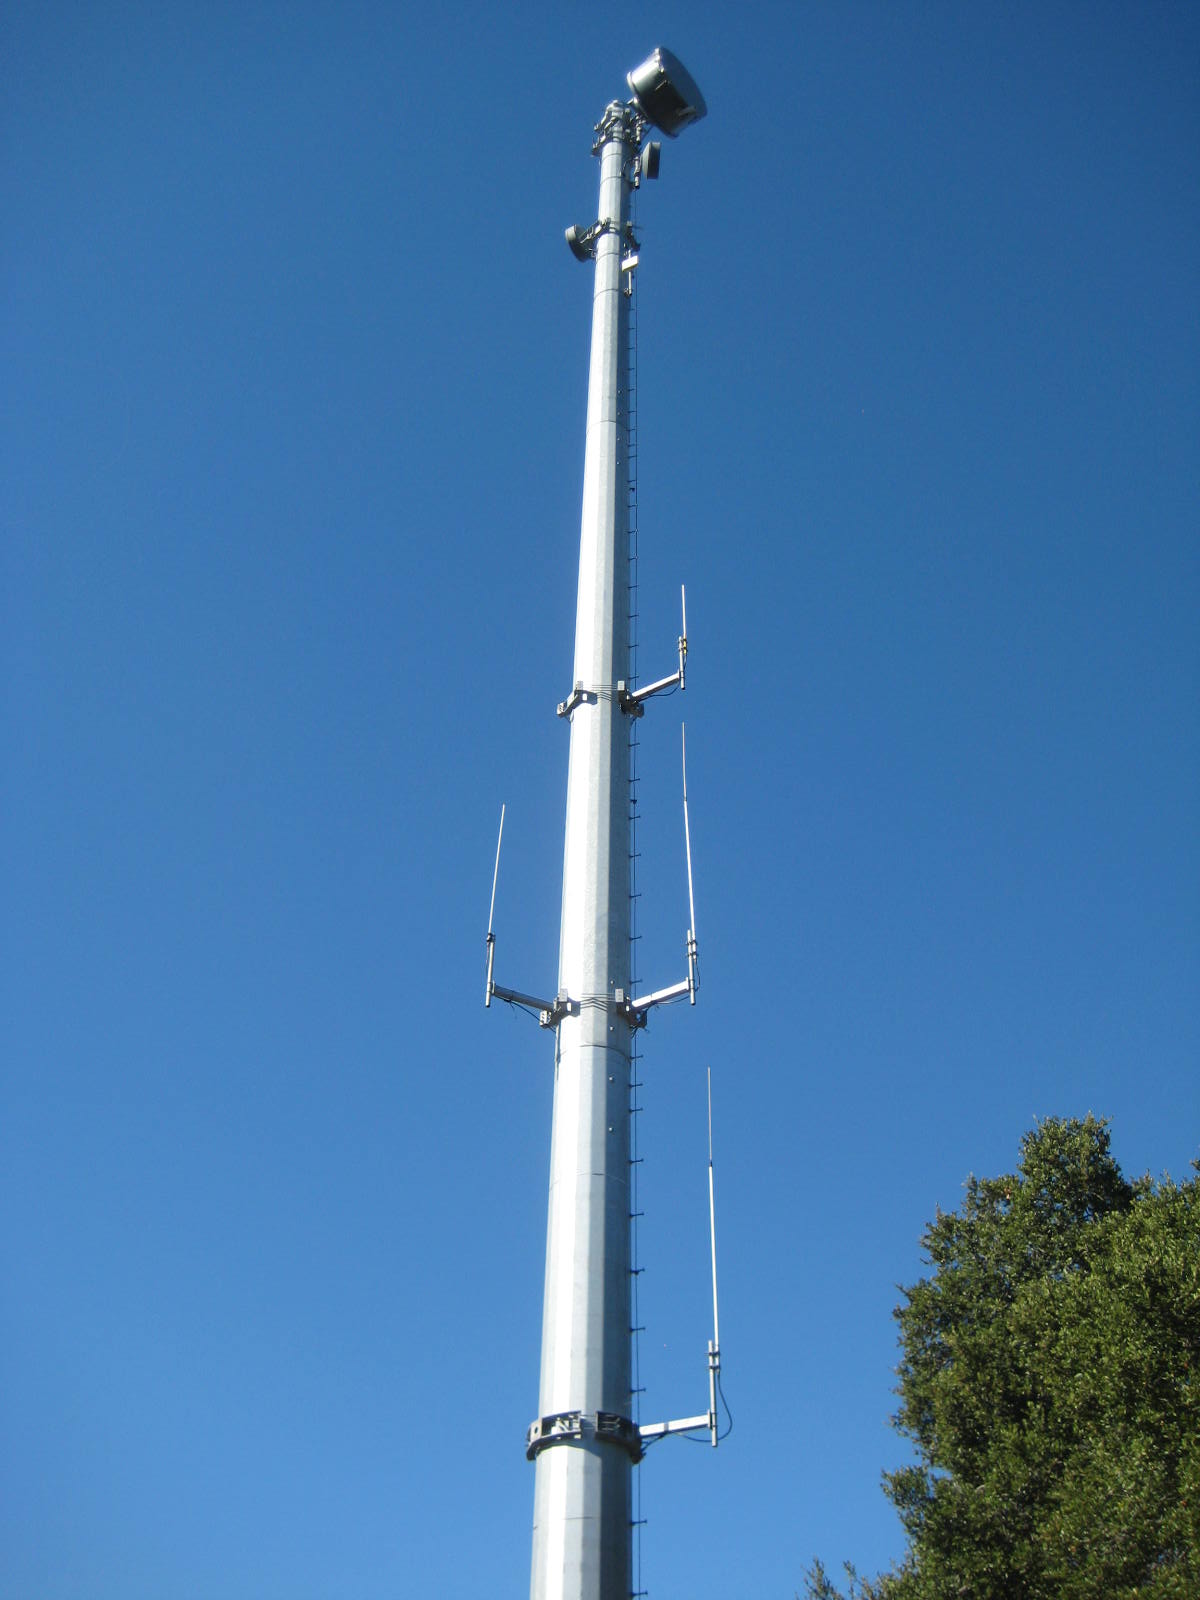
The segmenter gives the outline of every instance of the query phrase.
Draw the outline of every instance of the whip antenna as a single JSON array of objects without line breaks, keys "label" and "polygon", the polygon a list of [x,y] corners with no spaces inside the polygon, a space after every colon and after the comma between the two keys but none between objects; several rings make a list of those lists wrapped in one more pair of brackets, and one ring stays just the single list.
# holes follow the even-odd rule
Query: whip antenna
[{"label": "whip antenna", "polygon": [[679,666],[678,681],[680,690],[685,690],[685,666],[688,647],[687,641],[686,598],[685,586],[681,584],[681,602],[682,624],[681,633],[678,640],[678,650]]},{"label": "whip antenna", "polygon": [[713,1339],[709,1344],[710,1430],[713,1447],[718,1443],[717,1425],[717,1392],[720,1368],[716,1246],[715,1239],[715,1214],[712,1129],[711,1066],[707,1070],[708,1098],[708,1174],[714,1327]]},{"label": "whip antenna", "polygon": [[716,1260],[714,1182],[713,1175],[711,1067],[707,1070],[708,1084],[708,1173],[714,1328],[713,1338],[708,1341],[709,1407],[707,1413],[660,1423],[639,1426],[638,1433],[643,1445],[674,1434],[693,1434],[708,1431],[714,1449],[719,1442],[717,1405],[720,1392],[720,1360]]},{"label": "whip antenna", "polygon": [[688,977],[687,981],[689,1001],[694,1006],[698,987],[697,958],[698,953],[695,929],[694,897],[687,795],[686,770],[686,726],[681,724],[683,784],[683,804],[688,885],[690,923],[687,938]]},{"label": "whip antenna", "polygon": [[487,970],[485,992],[485,1007],[490,1007],[491,998],[493,993],[493,974],[495,943],[493,928],[494,910],[498,878],[498,871],[506,806],[502,804],[490,906],[488,928],[486,937],[487,955]]},{"label": "whip antenna", "polygon": [[718,1294],[717,1289],[717,1269],[715,1231],[714,1175],[713,1162],[712,1121],[711,1068],[707,1068],[708,1090],[708,1175],[710,1210],[710,1233],[712,1272],[714,1327],[713,1348],[719,1350]]}]

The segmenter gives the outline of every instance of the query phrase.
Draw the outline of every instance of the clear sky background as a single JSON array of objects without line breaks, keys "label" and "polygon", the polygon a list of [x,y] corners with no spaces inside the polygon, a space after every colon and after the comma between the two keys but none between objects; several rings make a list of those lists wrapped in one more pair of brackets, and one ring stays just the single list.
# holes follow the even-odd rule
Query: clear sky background
[{"label": "clear sky background", "polygon": [[643,1586],[653,1595],[791,1597],[813,1555],[879,1568],[903,1548],[877,1479],[906,1455],[891,1429],[896,1285],[920,1274],[920,1231],[970,1174],[1009,1171],[1035,1117],[1108,1114],[1122,1167],[1186,1175],[1200,1131],[1200,544],[1200,14],[1192,4],[705,4],[623,7],[9,2],[0,18],[3,440],[3,1320],[0,1326],[0,1590],[20,1600],[326,1600],[526,1593],[533,1481],[522,1438],[536,1408],[553,1042],[520,1014],[482,1006],[485,928],[499,805],[509,806],[497,912],[498,981],[537,991],[554,987],[567,738],[553,711],[570,680],[591,285],[561,232],[596,215],[591,125],[656,42],[676,50],[707,94],[710,118],[664,149],[661,180],[640,195],[639,381],[642,674],[672,671],[679,581],[689,585],[688,693],[649,708],[643,726],[642,977],[654,988],[682,978],[686,903],[678,777],[679,718],[686,712],[702,999],[656,1016],[644,1040],[643,1419],[703,1410],[708,1306],[704,1067],[713,1067],[725,1377],[736,1428],[718,1453],[671,1440],[643,1466]]}]

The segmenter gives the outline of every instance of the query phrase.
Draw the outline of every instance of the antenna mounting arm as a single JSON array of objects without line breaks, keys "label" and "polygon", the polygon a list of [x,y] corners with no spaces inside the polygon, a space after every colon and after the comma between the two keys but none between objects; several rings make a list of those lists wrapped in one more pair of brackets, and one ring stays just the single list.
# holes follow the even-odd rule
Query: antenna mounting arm
[{"label": "antenna mounting arm", "polygon": [[538,1013],[539,1026],[553,1029],[563,1017],[578,1015],[580,1011],[580,1003],[561,993],[555,1000],[550,1001],[496,984],[492,976],[492,969],[494,954],[494,935],[488,934],[488,975],[485,996],[485,1007],[490,1007],[492,998],[521,1006]]},{"label": "antenna mounting arm", "polygon": [[531,995],[497,985],[494,980],[494,967],[496,940],[493,928],[499,866],[506,806],[502,805],[486,939],[486,953],[485,1008],[490,1008],[493,997],[537,1012],[540,1026],[554,1028],[563,1016],[579,1014],[580,1007],[578,1001],[570,1001],[564,991],[553,1001],[546,1001]]},{"label": "antenna mounting arm", "polygon": [[639,1431],[642,1441],[647,1442],[674,1434],[693,1432],[703,1429],[712,1431],[713,1423],[712,1413],[699,1416],[640,1426]]},{"label": "antenna mounting arm", "polygon": [[623,711],[631,715],[638,716],[642,715],[642,703],[652,696],[677,686],[681,691],[686,689],[685,669],[688,650],[686,616],[686,590],[681,586],[682,631],[677,640],[678,658],[678,670],[674,673],[635,690],[630,690],[619,685],[619,702]]},{"label": "antenna mounting arm", "polygon": [[719,1441],[717,1405],[720,1388],[720,1372],[721,1368],[717,1292],[714,1183],[713,1177],[711,1068],[708,1072],[708,1175],[713,1297],[714,1334],[708,1342],[707,1359],[710,1403],[708,1414],[639,1427],[641,1441],[647,1442],[676,1433],[691,1433],[707,1429],[714,1449]]},{"label": "antenna mounting arm", "polygon": [[698,987],[697,965],[698,949],[694,934],[689,930],[686,941],[688,976],[679,982],[643,996],[633,998],[624,1005],[624,1012],[634,1026],[645,1026],[649,1010],[657,1006],[668,1004],[686,997],[691,1004],[695,1004]]},{"label": "antenna mounting arm", "polygon": [[684,1434],[708,1431],[714,1449],[719,1442],[717,1408],[717,1389],[720,1367],[719,1351],[713,1341],[709,1341],[708,1353],[710,1408],[706,1414],[640,1426],[638,1430],[642,1442],[646,1443],[675,1434]]}]

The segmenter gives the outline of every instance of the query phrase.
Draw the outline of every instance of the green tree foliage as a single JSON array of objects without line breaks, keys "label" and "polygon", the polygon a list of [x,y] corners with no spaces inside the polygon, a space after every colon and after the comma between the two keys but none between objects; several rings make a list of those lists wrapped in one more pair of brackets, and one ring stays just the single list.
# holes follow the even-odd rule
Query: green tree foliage
[{"label": "green tree foliage", "polygon": [[[897,1428],[914,1443],[918,1463],[884,1475],[884,1489],[900,1514],[910,1547],[901,1565],[874,1581],[847,1567],[848,1600],[1196,1600],[1200,1589],[1200,1182],[1126,1182],[1111,1155],[1107,1124],[1090,1116],[1082,1121],[1048,1120],[1024,1137],[1017,1173],[992,1180],[970,1180],[961,1210],[937,1216],[922,1239],[932,1274],[902,1292]],[[844,1600],[819,1562],[808,1575],[808,1600]]]}]

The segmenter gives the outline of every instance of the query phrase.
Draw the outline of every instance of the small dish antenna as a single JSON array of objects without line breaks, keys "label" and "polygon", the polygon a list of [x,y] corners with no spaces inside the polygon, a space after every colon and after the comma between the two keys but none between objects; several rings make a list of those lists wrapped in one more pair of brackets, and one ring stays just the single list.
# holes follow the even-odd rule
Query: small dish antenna
[{"label": "small dish antenna", "polygon": [[627,81],[637,108],[648,122],[673,139],[683,128],[705,116],[707,108],[700,90],[687,70],[673,53],[663,47],[657,47],[642,64],[627,74]]}]

